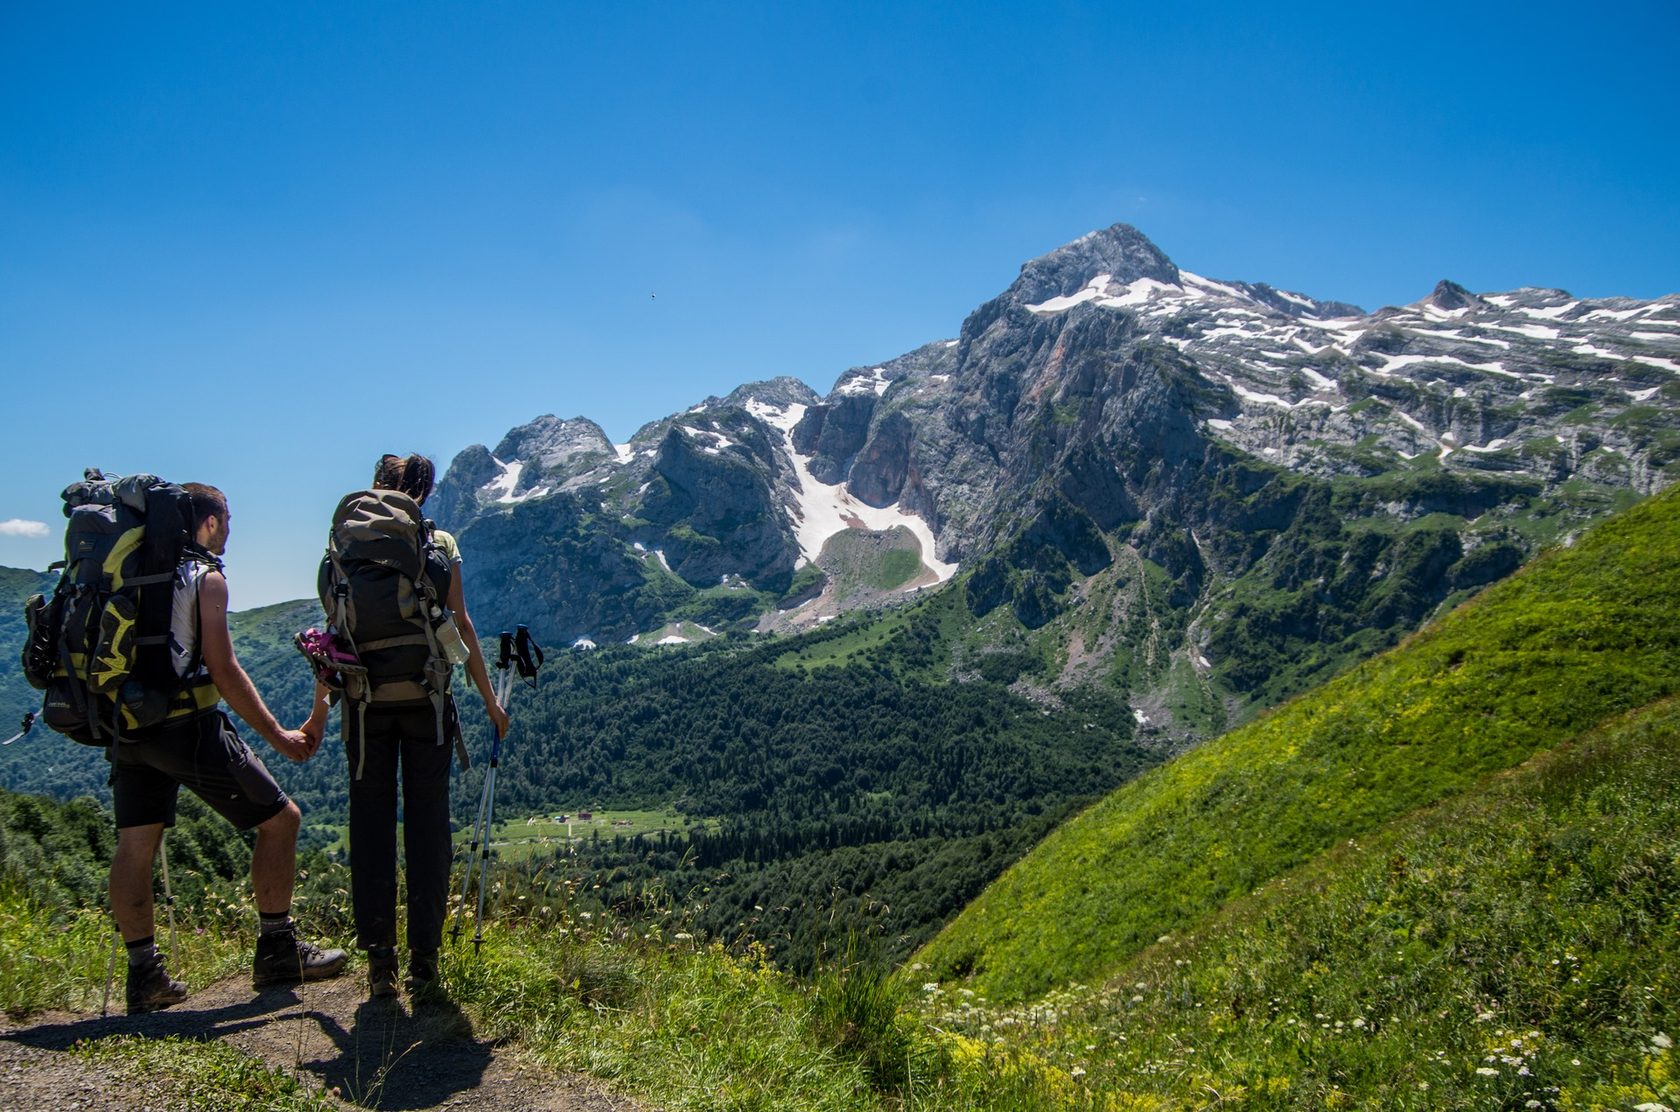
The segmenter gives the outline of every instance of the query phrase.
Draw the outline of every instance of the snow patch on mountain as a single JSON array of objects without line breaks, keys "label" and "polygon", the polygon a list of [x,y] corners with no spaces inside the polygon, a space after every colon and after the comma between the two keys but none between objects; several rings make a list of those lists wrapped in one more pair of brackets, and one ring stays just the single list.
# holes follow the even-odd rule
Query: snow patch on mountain
[{"label": "snow patch on mountain", "polygon": [[791,432],[807,412],[807,405],[772,406],[751,398],[746,405],[748,411],[781,433],[797,477],[795,533],[804,563],[814,563],[828,539],[852,527],[882,532],[903,526],[915,536],[922,550],[921,560],[943,583],[954,576],[959,567],[937,559],[935,538],[929,525],[920,517],[901,509],[898,503],[880,509],[854,498],[842,484],[824,484],[810,473],[806,460],[793,447]]},{"label": "snow patch on mountain", "polygon": [[516,500],[513,493],[524,466],[522,461],[505,462],[492,456],[492,460],[501,470],[501,474],[487,484],[484,489],[498,502],[511,502]]},{"label": "snow patch on mountain", "polygon": [[483,489],[491,501],[500,504],[514,504],[546,495],[553,489],[547,486],[533,490],[516,493],[518,483],[525,467],[525,462],[516,460],[506,464],[492,455],[492,461],[501,469],[501,473],[495,478],[486,483]]},{"label": "snow patch on mountain", "polygon": [[836,387],[834,393],[838,395],[856,395],[872,393],[878,396],[882,395],[891,384],[884,367],[875,367],[865,375],[861,374],[850,378]]}]

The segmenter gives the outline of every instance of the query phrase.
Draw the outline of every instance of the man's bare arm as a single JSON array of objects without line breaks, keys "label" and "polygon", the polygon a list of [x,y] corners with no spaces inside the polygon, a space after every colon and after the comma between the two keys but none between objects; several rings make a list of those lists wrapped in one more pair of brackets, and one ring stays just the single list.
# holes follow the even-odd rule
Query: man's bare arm
[{"label": "man's bare arm", "polygon": [[227,623],[227,587],[225,577],[212,570],[203,577],[199,592],[201,648],[205,664],[221,696],[238,715],[284,756],[295,761],[307,760],[317,744],[298,731],[284,729],[268,708],[235,655]]}]

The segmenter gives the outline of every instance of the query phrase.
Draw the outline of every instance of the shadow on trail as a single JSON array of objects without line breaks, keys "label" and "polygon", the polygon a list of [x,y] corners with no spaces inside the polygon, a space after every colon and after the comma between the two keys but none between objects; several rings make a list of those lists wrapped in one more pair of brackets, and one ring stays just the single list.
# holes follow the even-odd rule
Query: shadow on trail
[{"label": "shadow on trail", "polygon": [[344,1098],[367,1107],[392,1110],[429,1108],[441,1104],[454,1095],[477,1087],[492,1059],[492,1046],[475,1038],[471,1022],[452,1001],[441,999],[416,1004],[411,1014],[394,1001],[366,1001],[357,1008],[352,1028],[346,1032],[335,1023],[328,1033],[339,1053],[335,1059],[302,1062],[300,1068],[316,1075],[327,1086],[337,1088]]},{"label": "shadow on trail", "polygon": [[248,1002],[221,1005],[208,1008],[194,1008],[189,1004],[140,1016],[129,1016],[116,1012],[108,1016],[95,1016],[67,1022],[35,1025],[4,1032],[0,1038],[40,1049],[66,1052],[79,1042],[124,1035],[136,1035],[152,1038],[218,1039],[270,1022],[270,1014],[300,1003],[297,993],[289,990],[273,990],[253,996]]},{"label": "shadow on trail", "polygon": [[267,1026],[271,1042],[276,1040],[275,1025],[304,1024],[295,1037],[299,1057],[294,1068],[299,1076],[312,1076],[324,1087],[337,1089],[342,1098],[370,1108],[408,1110],[434,1107],[478,1086],[493,1057],[493,1044],[477,1039],[469,1018],[451,1001],[440,996],[406,1009],[395,1000],[365,1001],[357,1007],[347,1030],[338,1016],[305,1005],[293,988],[276,988],[252,996],[249,1000],[194,1009],[190,1001],[170,1009],[141,1016],[112,1015],[21,1028],[0,1033],[0,1038],[43,1050],[68,1051],[77,1043],[124,1035],[220,1041]]}]

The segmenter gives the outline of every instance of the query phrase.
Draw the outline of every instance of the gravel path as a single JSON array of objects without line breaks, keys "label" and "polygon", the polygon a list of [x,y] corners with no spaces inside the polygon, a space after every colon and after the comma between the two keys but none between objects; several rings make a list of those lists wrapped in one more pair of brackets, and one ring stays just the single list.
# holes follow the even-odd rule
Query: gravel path
[{"label": "gravel path", "polygon": [[217,1039],[303,1080],[309,1089],[335,1091],[345,1105],[397,1110],[451,1109],[460,1112],[643,1112],[641,1105],[610,1094],[588,1078],[559,1075],[522,1059],[515,1048],[477,1038],[468,1017],[451,1003],[370,1002],[363,977],[351,975],[307,986],[253,992],[246,977],[230,978],[196,993],[172,1009],[140,1017],[57,1012],[40,1015],[22,1023],[0,1020],[0,1110],[38,1112],[183,1108],[178,1093],[125,1074],[122,1066],[93,1064],[68,1051],[76,1042],[120,1035]]}]

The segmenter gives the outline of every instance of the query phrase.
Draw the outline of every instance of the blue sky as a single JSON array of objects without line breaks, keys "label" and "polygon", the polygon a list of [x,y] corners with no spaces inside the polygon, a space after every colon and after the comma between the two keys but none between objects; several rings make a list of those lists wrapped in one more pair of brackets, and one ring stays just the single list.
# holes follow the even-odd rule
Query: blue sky
[{"label": "blue sky", "polygon": [[1116,220],[1136,224],[1183,267],[1213,278],[1254,280],[1373,308],[1420,299],[1443,276],[1481,291],[1556,285],[1586,297],[1680,292],[1680,4],[1632,2],[1598,15],[1578,5],[1121,4],[370,4],[341,1],[268,7],[0,4],[0,365],[8,399],[0,523],[0,564],[40,567],[58,555],[58,491],[87,465],[218,483],[235,506],[229,566],[235,608],[309,595],[329,510],[386,449],[451,457],[541,413],[590,417],[621,441],[642,424],[748,381],[789,373],[825,392],[841,372],[956,333],[965,314],[1009,284],[1023,261]]}]

